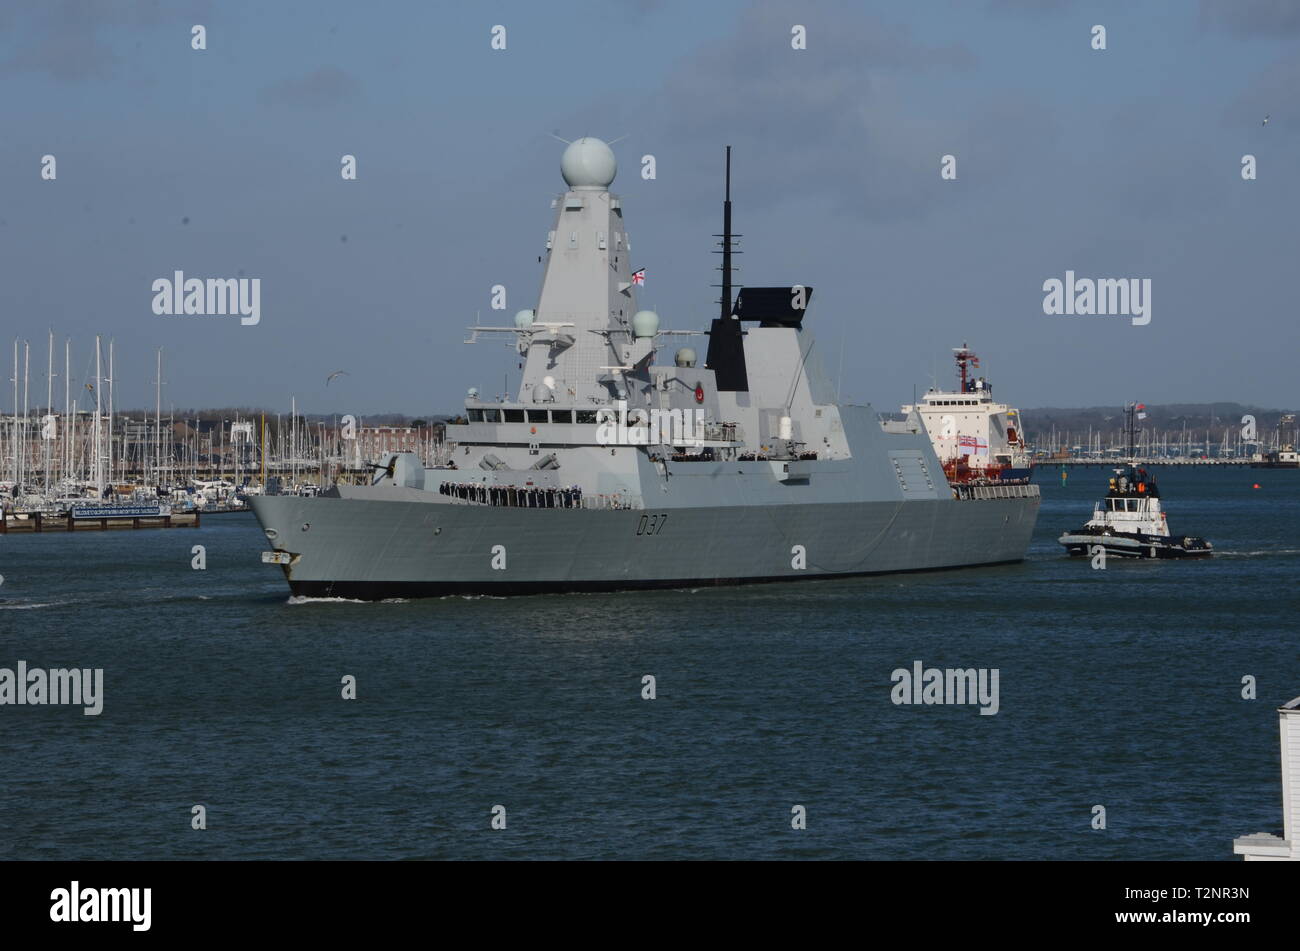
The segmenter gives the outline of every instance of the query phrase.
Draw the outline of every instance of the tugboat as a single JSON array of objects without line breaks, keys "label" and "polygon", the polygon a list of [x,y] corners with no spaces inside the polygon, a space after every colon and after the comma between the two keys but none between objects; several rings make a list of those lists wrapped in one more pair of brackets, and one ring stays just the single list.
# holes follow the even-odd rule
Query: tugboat
[{"label": "tugboat", "polygon": [[[1154,477],[1144,468],[1131,461],[1113,470],[1115,474],[1109,481],[1108,494],[1096,506],[1092,517],[1081,529],[1064,533],[1058,540],[1070,555],[1088,555],[1098,545],[1109,555],[1134,558],[1174,558],[1208,556],[1213,550],[1211,543],[1200,537],[1172,535],[1161,507],[1160,496]],[[1126,410],[1128,421],[1128,458],[1133,459],[1136,404],[1129,404]]]}]

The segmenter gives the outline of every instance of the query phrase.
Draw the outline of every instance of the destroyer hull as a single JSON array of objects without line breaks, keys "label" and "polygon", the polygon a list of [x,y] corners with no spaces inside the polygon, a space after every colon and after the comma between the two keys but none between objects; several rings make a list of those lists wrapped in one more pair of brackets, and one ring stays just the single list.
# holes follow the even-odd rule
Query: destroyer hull
[{"label": "destroyer hull", "polygon": [[500,595],[710,586],[934,570],[1015,562],[1024,557],[1036,519],[1039,497],[817,503],[761,506],[674,507],[657,510],[526,509],[417,501],[385,501],[338,498],[262,497],[251,503],[275,550],[289,559],[283,570],[293,595],[369,600],[465,594]]}]

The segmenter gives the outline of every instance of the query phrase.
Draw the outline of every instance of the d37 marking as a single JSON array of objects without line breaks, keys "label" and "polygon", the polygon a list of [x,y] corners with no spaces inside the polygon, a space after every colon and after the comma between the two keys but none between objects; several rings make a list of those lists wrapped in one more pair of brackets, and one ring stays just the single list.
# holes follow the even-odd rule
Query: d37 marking
[{"label": "d37 marking", "polygon": [[636,535],[641,536],[649,536],[656,535],[661,533],[668,517],[668,513],[657,513],[653,514],[643,514],[639,520]]}]

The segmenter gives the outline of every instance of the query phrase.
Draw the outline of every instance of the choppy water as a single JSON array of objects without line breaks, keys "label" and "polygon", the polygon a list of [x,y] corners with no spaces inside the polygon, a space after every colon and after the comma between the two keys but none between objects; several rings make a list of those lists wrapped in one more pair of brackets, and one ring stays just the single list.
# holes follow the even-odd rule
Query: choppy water
[{"label": "choppy water", "polygon": [[[1208,536],[1219,553],[1211,562],[1111,562],[1104,572],[1063,556],[1053,538],[1085,519],[1106,475],[1096,469],[1038,473],[1046,495],[1028,561],[1022,565],[932,574],[691,591],[364,603],[290,601],[277,569],[258,562],[264,542],[251,516],[214,516],[198,531],[0,537],[0,667],[104,667],[104,713],[94,718],[68,707],[0,706],[0,858],[985,858],[1230,858],[1233,836],[1282,829],[1276,707],[1300,693],[1296,581],[1300,570],[1300,472],[1166,468],[1159,475],[1174,531]],[[890,673],[919,659],[927,666],[999,668],[1000,713],[981,717],[974,706],[894,706]],[[193,804],[207,806],[208,830],[189,829]],[[207,546],[207,571],[191,570],[191,545]],[[359,699],[340,700],[340,678],[355,675]],[[1259,700],[1241,699],[1241,677],[1258,677]],[[807,807],[807,830],[791,830],[791,805]],[[641,700],[642,675],[657,677],[657,700]],[[494,804],[507,807],[507,829],[489,829]],[[1090,829],[1093,804],[1107,807],[1107,829]]]}]

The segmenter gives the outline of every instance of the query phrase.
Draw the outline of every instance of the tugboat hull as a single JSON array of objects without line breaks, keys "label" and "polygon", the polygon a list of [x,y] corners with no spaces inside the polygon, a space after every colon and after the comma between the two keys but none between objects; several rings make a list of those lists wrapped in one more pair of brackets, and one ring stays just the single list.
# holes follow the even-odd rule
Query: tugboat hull
[{"label": "tugboat hull", "polygon": [[1212,544],[1201,538],[1142,535],[1105,534],[1084,532],[1064,533],[1058,540],[1072,556],[1090,555],[1095,547],[1102,546],[1108,556],[1131,558],[1181,558],[1209,556],[1213,553]]}]

